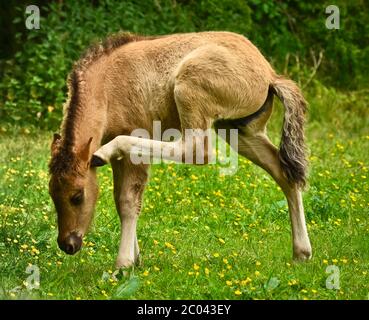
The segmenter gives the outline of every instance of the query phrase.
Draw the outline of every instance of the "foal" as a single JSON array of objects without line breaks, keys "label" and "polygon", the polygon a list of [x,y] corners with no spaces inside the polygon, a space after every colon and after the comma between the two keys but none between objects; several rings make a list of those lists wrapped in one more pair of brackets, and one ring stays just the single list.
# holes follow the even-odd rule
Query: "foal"
[{"label": "foal", "polygon": [[[69,98],[65,106],[61,137],[56,133],[51,147],[52,157],[49,165],[51,176],[49,190],[57,210],[59,232],[58,241],[60,248],[69,254],[74,254],[80,249],[83,237],[92,218],[98,190],[96,182],[96,167],[110,162],[113,168],[115,201],[122,225],[121,241],[117,261],[117,267],[128,267],[135,263],[139,254],[136,232],[137,219],[140,212],[143,192],[147,181],[149,164],[132,164],[129,154],[136,148],[141,148],[151,156],[155,156],[153,149],[167,150],[181,154],[180,161],[185,162],[185,154],[197,149],[198,139],[182,139],[172,142],[165,142],[129,136],[137,128],[145,129],[152,135],[154,121],[160,121],[163,130],[174,128],[184,133],[186,129],[200,129],[204,131],[213,126],[217,129],[239,129],[237,152],[246,157],[267,171],[279,185],[287,198],[292,227],[294,259],[303,260],[311,258],[311,247],[306,228],[301,190],[305,186],[307,161],[305,157],[304,126],[306,103],[300,90],[294,82],[277,75],[256,47],[243,36],[227,32],[203,32],[155,37],[145,37],[128,34],[116,35],[93,47],[76,63],[69,77]],[[279,150],[270,142],[266,134],[266,124],[271,115],[274,95],[278,96],[284,104],[285,111],[281,142]],[[206,163],[210,161],[209,140],[205,139],[203,154]]]}]

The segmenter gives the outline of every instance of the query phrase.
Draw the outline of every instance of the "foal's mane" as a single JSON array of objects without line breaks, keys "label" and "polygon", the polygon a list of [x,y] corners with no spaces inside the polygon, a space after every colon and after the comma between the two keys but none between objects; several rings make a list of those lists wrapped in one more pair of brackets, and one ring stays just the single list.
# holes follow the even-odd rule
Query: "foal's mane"
[{"label": "foal's mane", "polygon": [[64,112],[64,116],[62,128],[62,140],[58,151],[51,159],[49,165],[49,172],[52,174],[62,174],[72,171],[77,171],[78,167],[76,158],[73,152],[73,148],[75,140],[75,130],[79,117],[76,116],[81,112],[80,107],[81,94],[82,88],[81,84],[83,81],[85,71],[95,62],[104,55],[108,55],[113,51],[131,42],[154,39],[159,38],[154,36],[143,36],[125,32],[121,32],[109,36],[105,39],[91,45],[74,64],[72,70],[69,75],[67,83],[68,87],[68,97],[67,106]]}]

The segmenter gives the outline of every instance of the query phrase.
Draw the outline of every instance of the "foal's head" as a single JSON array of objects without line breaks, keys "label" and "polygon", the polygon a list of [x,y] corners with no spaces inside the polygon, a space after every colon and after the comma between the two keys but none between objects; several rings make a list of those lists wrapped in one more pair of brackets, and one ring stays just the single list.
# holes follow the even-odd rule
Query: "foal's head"
[{"label": "foal's head", "polygon": [[86,232],[91,221],[98,193],[98,188],[96,180],[95,163],[90,161],[90,148],[92,137],[79,149],[63,147],[61,136],[55,133],[51,149],[52,158],[50,164],[50,170],[51,176],[49,184],[49,192],[53,200],[57,213],[58,228],[59,232],[58,237],[58,244],[60,248],[68,254],[74,254],[81,248],[83,236]]}]

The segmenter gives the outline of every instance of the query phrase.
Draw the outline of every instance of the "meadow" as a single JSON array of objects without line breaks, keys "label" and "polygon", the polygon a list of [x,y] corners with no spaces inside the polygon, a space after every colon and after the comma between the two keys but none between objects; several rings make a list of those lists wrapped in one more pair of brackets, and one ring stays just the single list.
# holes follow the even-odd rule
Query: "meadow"
[{"label": "meadow", "polygon": [[[150,173],[151,178],[144,195],[144,203],[138,227],[138,236],[141,249],[141,263],[126,274],[115,273],[114,263],[118,249],[120,233],[119,219],[113,201],[111,167],[99,168],[100,194],[93,224],[81,251],[74,256],[66,256],[56,245],[57,234],[56,215],[48,191],[48,161],[52,132],[39,130],[32,126],[15,126],[0,122],[0,299],[7,299],[204,299],[369,299],[369,156],[369,129],[368,91],[341,92],[321,86],[313,81],[306,94],[310,107],[306,134],[310,152],[310,174],[308,190],[303,194],[309,233],[313,248],[313,259],[305,263],[293,263],[292,256],[291,232],[285,197],[269,175],[241,156],[237,172],[230,176],[219,176],[219,165],[197,166],[173,164],[160,164],[152,166]],[[275,103],[274,112],[268,128],[273,141],[278,145],[283,110],[280,103]],[[26,268],[31,265],[38,267],[40,272],[39,287],[28,291]],[[339,288],[328,289],[326,285],[328,266],[337,266],[339,271]]]}]

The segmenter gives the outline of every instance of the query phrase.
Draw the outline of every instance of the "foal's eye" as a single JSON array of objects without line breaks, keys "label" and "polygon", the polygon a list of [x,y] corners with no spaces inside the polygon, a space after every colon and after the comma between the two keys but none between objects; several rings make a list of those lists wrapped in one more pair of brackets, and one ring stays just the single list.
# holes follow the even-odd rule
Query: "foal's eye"
[{"label": "foal's eye", "polygon": [[83,191],[81,191],[83,190],[79,191],[70,198],[71,203],[76,206],[80,205],[83,201]]}]

